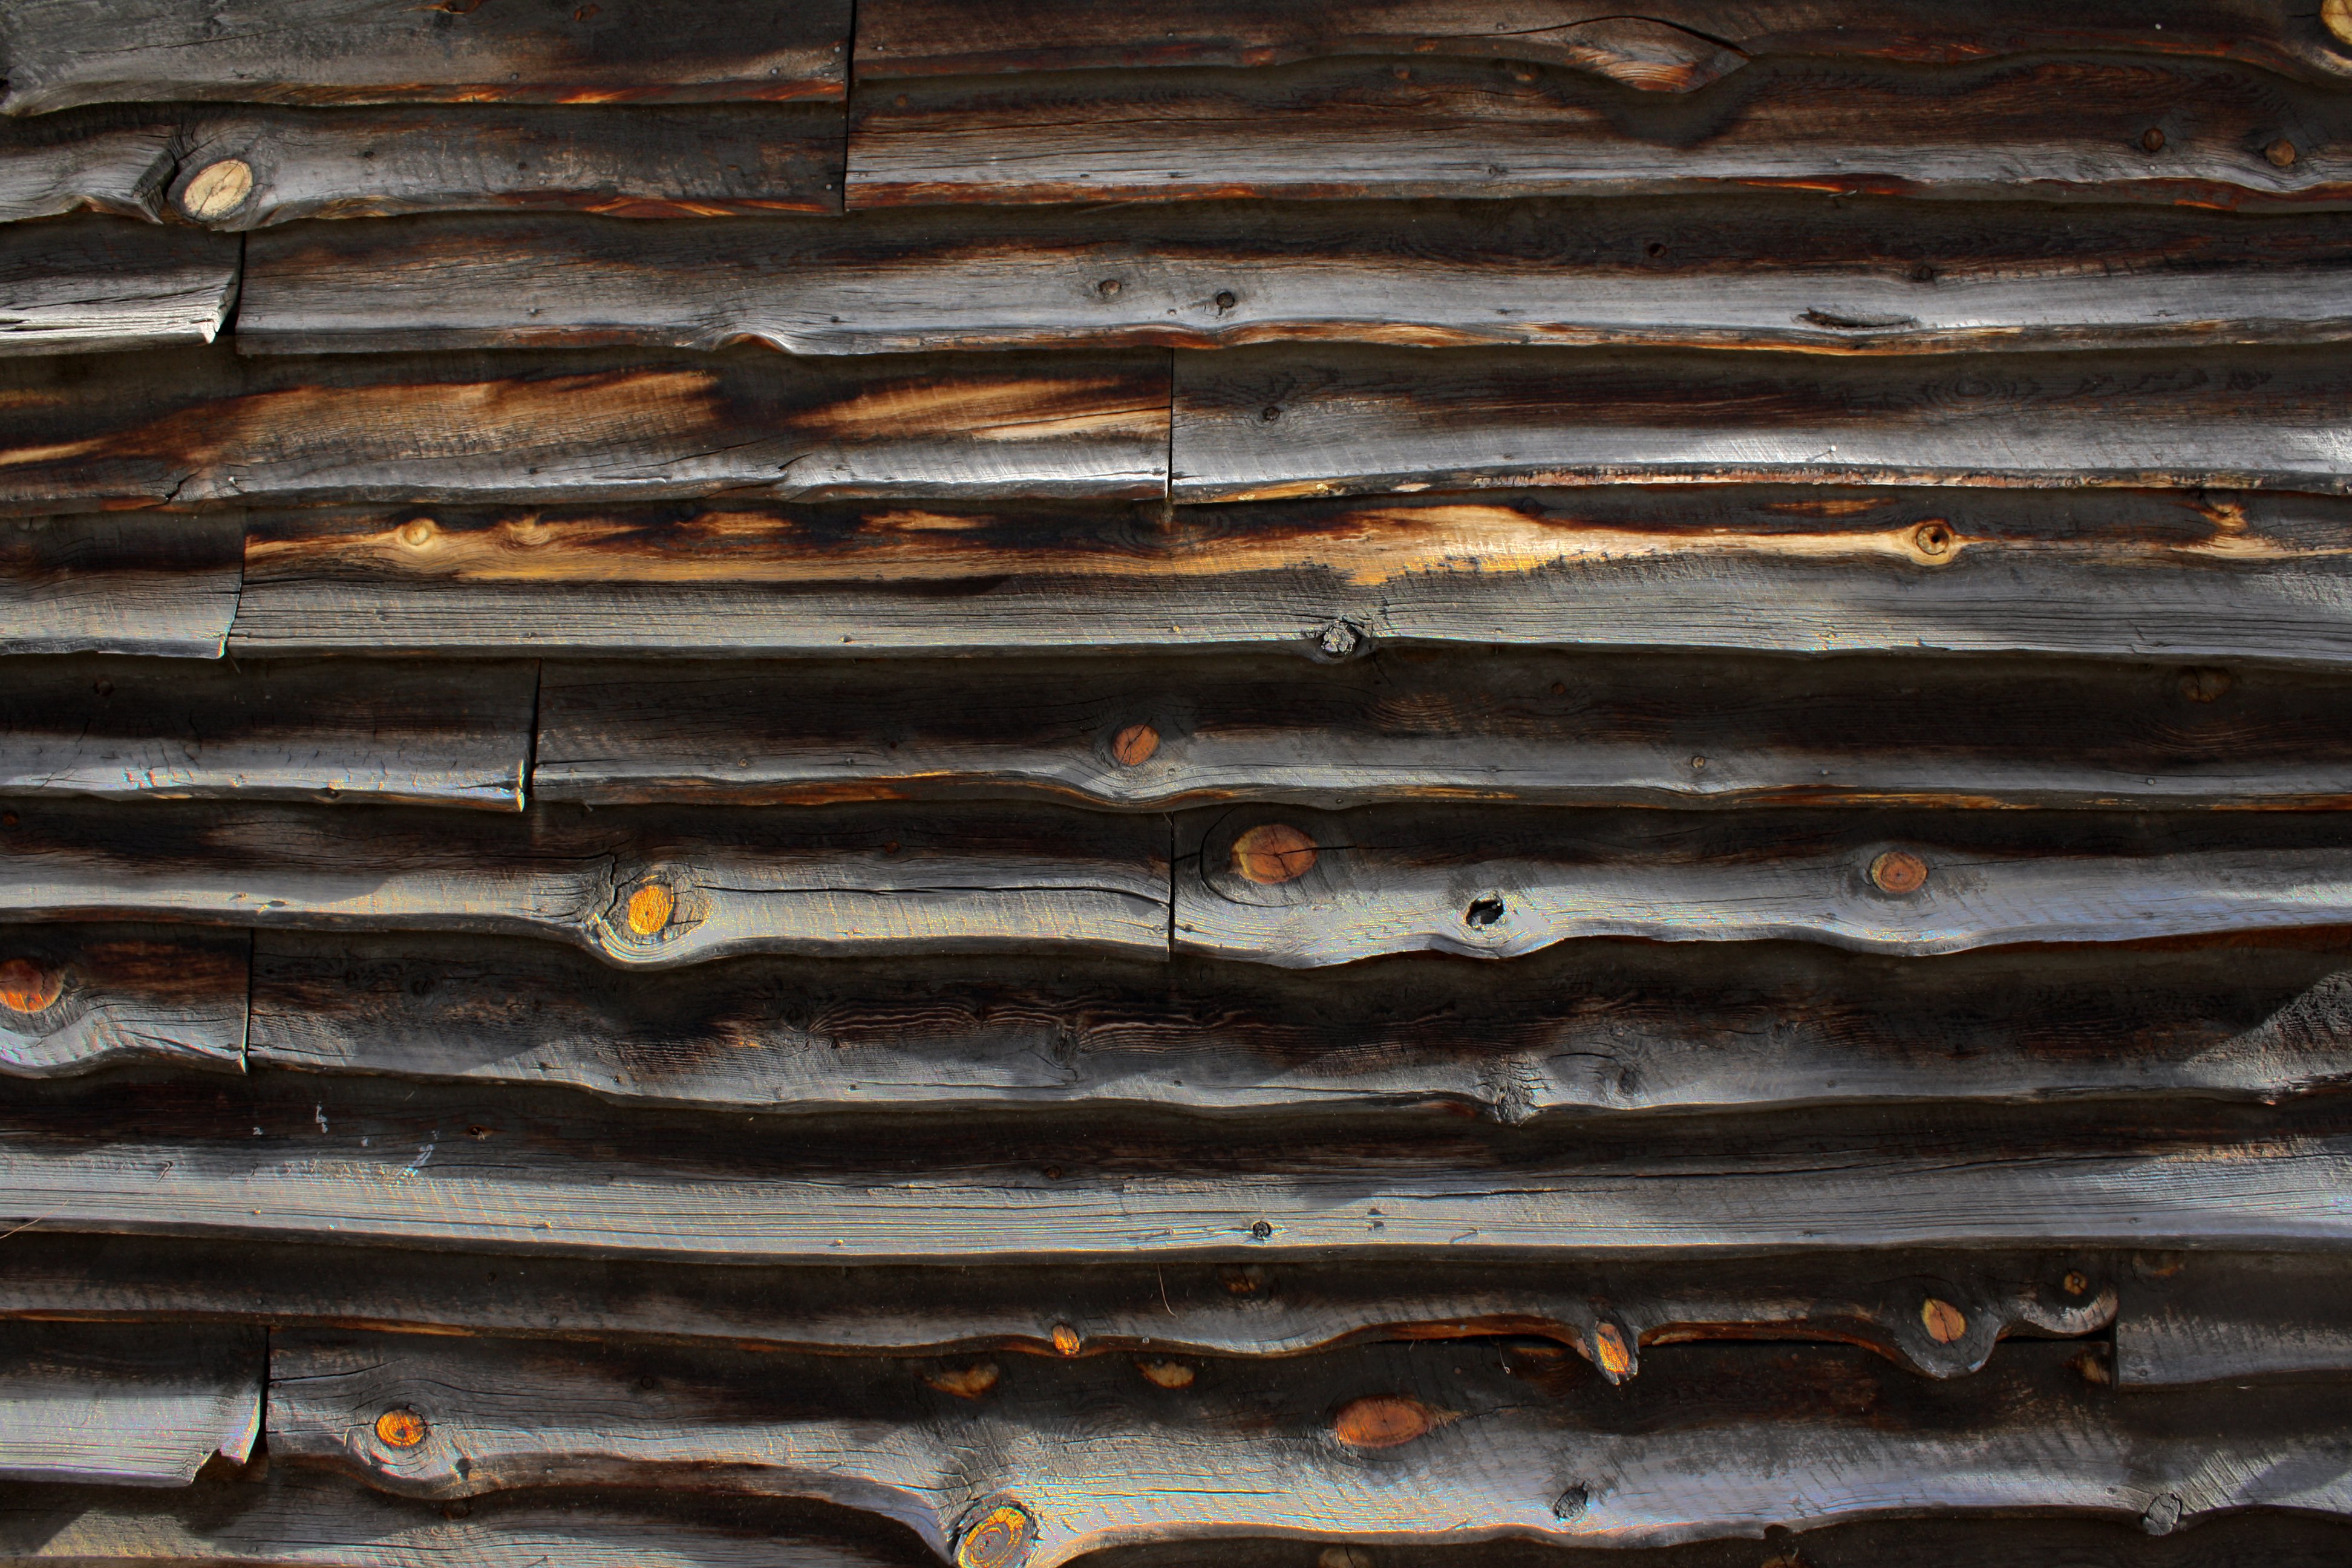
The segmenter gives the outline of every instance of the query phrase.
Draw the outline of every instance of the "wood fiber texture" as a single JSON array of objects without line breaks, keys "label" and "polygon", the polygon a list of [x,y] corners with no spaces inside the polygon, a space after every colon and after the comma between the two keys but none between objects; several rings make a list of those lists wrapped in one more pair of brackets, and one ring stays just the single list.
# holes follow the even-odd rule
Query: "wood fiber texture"
[{"label": "wood fiber texture", "polygon": [[19,355],[131,351],[209,343],[221,331],[237,295],[241,264],[237,240],[181,228],[140,226],[104,217],[78,217],[54,222],[0,226],[0,354]]},{"label": "wood fiber texture", "polygon": [[46,1481],[156,1487],[184,1486],[215,1454],[239,1464],[247,1458],[261,1430],[267,1336],[260,1329],[145,1324],[121,1326],[17,1322],[0,1323],[0,1482]]},{"label": "wood fiber texture", "polygon": [[242,517],[225,513],[204,517],[140,517],[117,514],[0,519],[0,655],[97,652],[210,659],[220,656],[238,605],[246,530]]},{"label": "wood fiber texture", "polygon": [[0,927],[0,1076],[42,1077],[82,1072],[128,1060],[242,1071],[247,1035],[251,939],[243,932],[209,932],[111,923],[103,925],[16,925]]}]

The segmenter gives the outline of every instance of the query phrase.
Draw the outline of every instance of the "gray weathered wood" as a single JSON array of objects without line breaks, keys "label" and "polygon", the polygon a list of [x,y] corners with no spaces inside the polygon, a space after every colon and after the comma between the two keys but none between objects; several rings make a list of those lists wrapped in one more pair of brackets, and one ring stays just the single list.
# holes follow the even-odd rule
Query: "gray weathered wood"
[{"label": "gray weathered wood", "polygon": [[617,964],[660,966],[744,952],[967,951],[1065,945],[1164,952],[1169,915],[1165,824],[1049,809],[902,813],[601,813],[544,808],[503,817],[472,812],[194,804],[123,809],[116,805],[23,801],[0,826],[0,915],[28,919],[160,919],[230,925],[453,931],[550,937],[582,945]]},{"label": "gray weathered wood", "polygon": [[0,1076],[37,1077],[79,1072],[128,1061],[242,1069],[246,1044],[250,938],[240,932],[219,933],[130,926],[17,925],[0,927]]},{"label": "gray weathered wood", "polygon": [[[240,359],[220,343],[201,351],[0,362],[0,405],[16,412],[0,440],[0,512],[147,506],[183,510],[244,502],[651,500],[729,493],[772,496],[1160,496],[1166,470],[1169,372],[1160,354],[881,358],[796,363],[754,349],[717,355],[483,354]],[[413,511],[401,520],[395,546],[418,555],[436,549],[438,531]]]},{"label": "gray weathered wood", "polygon": [[345,800],[517,810],[522,806],[533,732],[536,671],[531,663],[269,662],[196,665],[96,657],[18,661],[0,692],[0,795],[84,795],[120,799]]},{"label": "gray weathered wood", "polygon": [[2180,666],[1977,658],[1736,658],[1657,652],[1565,654],[1406,647],[1326,665],[1281,657],[917,658],[777,662],[550,662],[543,671],[534,788],[542,800],[770,804],[867,798],[1046,797],[1129,808],[1237,799],[1335,806],[1388,800],[1480,797],[1593,805],[2332,805],[2352,800],[2352,742],[2339,721],[2352,690],[2339,677],[2254,665],[2222,679]]},{"label": "gray weathered wood", "polygon": [[240,260],[238,241],[190,229],[156,227],[105,216],[0,226],[0,354],[68,353],[160,348],[211,342],[222,328],[237,293]]},{"label": "gray weathered wood", "polygon": [[2022,486],[2243,486],[2338,493],[2352,489],[2352,459],[2327,410],[2352,392],[2341,354],[2315,349],[1969,355],[1931,361],[1529,349],[1425,351],[1318,344],[1177,354],[1171,494],[1193,501],[1545,484],[1776,482]]},{"label": "gray weathered wood", "polygon": [[1673,647],[1806,653],[1908,649],[2352,664],[2352,510],[2337,499],[2238,493],[2046,492],[1985,489],[1855,491],[1796,487],[1591,488],[1498,498],[1426,497],[1178,509],[1167,522],[1146,508],[930,507],[461,510],[409,507],[268,514],[255,518],[235,644],[251,653],[386,651],[767,654],[1250,647],[1362,651],[1368,639],[1545,647]]},{"label": "gray weathered wood", "polygon": [[217,100],[315,104],[405,101],[619,102],[839,98],[845,89],[849,0],[782,0],[724,6],[652,3],[582,5],[572,0],[412,5],[405,0],[341,0],[328,6],[289,0],[14,0],[0,19],[0,48],[8,78],[0,112],[30,115],[88,103]]},{"label": "gray weathered wood", "polygon": [[2126,1386],[2238,1383],[2254,1379],[2341,1379],[2352,1373],[2352,1271],[2339,1254],[2207,1255],[2170,1253],[2143,1255],[2116,1278],[2131,1310],[2117,1322],[2115,1338],[2118,1382]]},{"label": "gray weathered wood", "polygon": [[18,1321],[0,1324],[0,1482],[44,1481],[158,1487],[184,1486],[215,1454],[242,1463],[261,1430],[267,1337],[259,1329],[171,1325],[49,1325]]},{"label": "gray weathered wood", "polygon": [[0,520],[0,654],[110,653],[218,658],[237,607],[246,529],[238,516],[147,518],[100,514]]},{"label": "gray weathered wood", "polygon": [[14,221],[90,211],[152,220],[161,210],[157,202],[173,174],[173,144],[179,127],[171,110],[152,105],[134,105],[63,116],[54,121],[0,123],[0,221]]},{"label": "gray weathered wood", "polygon": [[[509,1342],[289,1331],[275,1340],[269,1418],[273,1461],[329,1464],[398,1494],[456,1498],[523,1486],[691,1484],[822,1499],[902,1523],[945,1557],[997,1509],[1016,1507],[1030,1568],[1048,1568],[1108,1544],[1267,1532],[1404,1544],[1499,1535],[1651,1546],[1894,1511],[2060,1511],[2165,1519],[2158,1532],[2217,1510],[2264,1505],[2352,1513],[2352,1445],[2326,1393],[2276,1389],[2217,1409],[2175,1394],[2119,1401],[2086,1380],[2079,1347],[2014,1344],[1980,1377],[1946,1385],[1915,1380],[1850,1350],[1687,1346],[1658,1351],[1645,1377],[1616,1391],[1549,1346],[1373,1345],[1273,1364],[1180,1363],[1183,1385],[1166,1389],[1128,1357],[1005,1359],[975,1379],[971,1367],[750,1353],[597,1351]],[[423,1422],[419,1441],[403,1449],[380,1439],[375,1423],[395,1410]],[[1085,1441],[1069,1440],[1072,1409],[1087,1411]]]},{"label": "gray weathered wood", "polygon": [[1055,73],[898,81],[860,91],[852,113],[845,193],[849,207],[1089,201],[1176,202],[1239,196],[1317,199],[1673,195],[1769,188],[1997,200],[2123,200],[2208,207],[2340,206],[2352,197],[2352,100],[2335,88],[2304,87],[2248,67],[2150,57],[2034,57],[1932,68],[1799,58],[1758,61],[1702,93],[1645,93],[1549,65],[1433,54],[1396,59],[1329,58],[1267,68]]},{"label": "gray weathered wood", "polygon": [[[2085,813],[1667,813],[1386,807],[1328,815],[1296,808],[1245,806],[1192,814],[1180,823],[1173,940],[1178,950],[1304,968],[1415,950],[1507,959],[1573,938],[1604,936],[1688,942],[1790,938],[1888,954],[1921,956],[2015,942],[2106,942],[2352,924],[2352,822],[2334,813],[2151,816]],[[1277,867],[1250,860],[1244,834],[1283,830],[1299,852]],[[1901,858],[1916,874],[1909,888],[1892,886],[1879,873],[1887,857]]]},{"label": "gray weathered wood", "polygon": [[1193,205],[1179,212],[955,209],[859,213],[838,222],[633,222],[564,217],[458,216],[270,228],[251,237],[236,336],[241,353],[301,353],[625,344],[709,350],[747,339],[802,354],[1146,343],[1214,348],[1279,340],[1366,341],[1424,346],[1604,343],[1884,352],[2341,340],[2352,331],[2352,230],[2339,215],[2234,219],[2178,210],[2084,206],[2053,215],[2016,205],[1846,202],[1794,195],[1697,200]]}]

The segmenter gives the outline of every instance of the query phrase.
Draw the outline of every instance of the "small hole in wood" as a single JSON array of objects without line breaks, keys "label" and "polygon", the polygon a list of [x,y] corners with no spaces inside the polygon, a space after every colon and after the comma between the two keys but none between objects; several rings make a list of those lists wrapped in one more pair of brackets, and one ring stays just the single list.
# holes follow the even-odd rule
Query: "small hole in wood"
[{"label": "small hole in wood", "polygon": [[1500,921],[1505,912],[1505,901],[1498,897],[1487,896],[1474,900],[1465,910],[1465,920],[1470,926],[1481,928],[1489,927]]}]

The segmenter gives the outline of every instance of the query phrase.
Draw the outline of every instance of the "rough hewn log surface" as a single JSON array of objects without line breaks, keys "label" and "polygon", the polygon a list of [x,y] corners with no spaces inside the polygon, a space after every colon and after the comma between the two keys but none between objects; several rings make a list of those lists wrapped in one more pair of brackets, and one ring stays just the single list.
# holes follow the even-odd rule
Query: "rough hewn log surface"
[{"label": "rough hewn log surface", "polygon": [[1265,205],[1218,203],[1129,212],[952,209],[857,214],[839,222],[629,222],[543,217],[468,216],[266,229],[252,237],[236,333],[240,353],[299,353],[627,344],[712,350],[747,339],[803,354],[1160,343],[1199,349],[1284,340],[1361,341],[1419,345],[1624,343],[1875,353],[2341,340],[2352,331],[2352,229],[2339,215],[2231,219],[2182,211],[1889,202],[1859,205],[1830,196],[1790,195],[1688,200]]},{"label": "rough hewn log surface", "polygon": [[971,202],[1183,201],[1237,196],[1303,199],[1691,194],[1761,187],[2000,200],[2126,200],[2223,208],[2343,205],[2352,195],[2352,98],[2243,68],[2146,57],[2032,58],[1935,68],[1801,59],[1760,61],[1703,90],[1683,95],[1647,93],[1570,69],[1497,58],[1325,59],[1268,68],[1048,74],[894,83],[860,91],[853,111],[845,190],[850,207]]},{"label": "rough hewn log surface", "polygon": [[118,925],[23,925],[0,927],[0,1075],[39,1076],[85,1071],[128,1059],[241,1070],[246,1039],[251,938],[243,932],[220,933]]},{"label": "rough hewn log surface", "polygon": [[661,3],[587,6],[562,0],[413,5],[404,0],[346,0],[327,8],[296,0],[242,0],[229,6],[185,0],[15,0],[0,22],[0,49],[8,78],[0,112],[26,115],[94,102],[212,100],[316,104],[412,101],[622,102],[841,97],[845,88],[849,0],[805,0],[719,6]]},{"label": "rough hewn log surface", "polygon": [[2118,1379],[2126,1385],[2241,1383],[2245,1380],[2340,1378],[2352,1373],[2352,1322],[2344,1306],[2352,1279],[2352,1264],[2336,1253],[2210,1257],[2196,1253],[2150,1254],[2116,1278],[2133,1308],[2115,1335]]},{"label": "rough hewn log surface", "polygon": [[0,1482],[45,1481],[153,1487],[184,1485],[215,1454],[241,1464],[250,1453],[261,1426],[267,1336],[258,1329],[170,1325],[47,1325],[18,1321],[0,1324]]},{"label": "rough hewn log surface", "polygon": [[96,796],[119,799],[348,800],[518,810],[523,803],[533,734],[536,669],[530,663],[258,662],[226,665],[85,657],[16,663],[0,695],[0,795]]},{"label": "rough hewn log surface", "polygon": [[1232,798],[1334,806],[1387,800],[1491,798],[1597,805],[2334,805],[2352,800],[2352,743],[2339,720],[2352,689],[2335,675],[2255,665],[2227,674],[2207,667],[1978,658],[1731,658],[1668,652],[1569,654],[1402,647],[1325,665],[1281,657],[835,660],[822,662],[550,663],[543,668],[533,791],[543,800],[782,804],[866,798],[1053,797],[1101,806],[1160,806]]},{"label": "rough hewn log surface", "polygon": [[0,354],[46,354],[161,348],[212,342],[237,296],[240,257],[237,240],[187,229],[153,227],[100,217],[0,226]]},{"label": "rough hewn log surface", "polygon": [[[1272,1366],[1028,1358],[973,1369],[709,1351],[689,1352],[289,1331],[275,1336],[269,1422],[274,1462],[328,1463],[406,1496],[459,1497],[535,1484],[658,1484],[671,1477],[736,1490],[814,1496],[903,1523],[943,1555],[990,1523],[1023,1540],[1040,1566],[1122,1542],[1254,1531],[1377,1541],[1521,1536],[1653,1545],[1898,1510],[2088,1511],[2171,1525],[2219,1509],[2266,1505],[2352,1513],[2343,1470],[2352,1452],[2327,1392],[2275,1390],[2221,1416],[2181,1395],[2119,1396],[2084,1376],[2100,1354],[2063,1345],[2011,1345],[1977,1379],[1940,1385],[1910,1378],[1851,1350],[1684,1346],[1655,1352],[1646,1376],[1616,1391],[1554,1349],[1433,1344],[1365,1347]],[[419,1428],[404,1447],[379,1435],[394,1411]],[[1089,1412],[1087,1441],[1061,1440],[1072,1407]]]},{"label": "rough hewn log surface", "polygon": [[[772,496],[1160,496],[1164,487],[1168,435],[1168,366],[1160,354],[892,358],[795,364],[751,349],[726,355],[479,355],[242,359],[220,346],[150,355],[1,361],[0,512],[145,506],[189,509],[243,502],[648,500],[737,492]],[[404,547],[430,552],[436,530],[413,514],[400,524]]]},{"label": "rough hewn log surface", "polygon": [[[1182,509],[1013,507],[515,509],[285,512],[254,518],[236,646],[255,653],[369,651],[779,654],[1273,646],[1323,657],[1363,651],[1383,640],[1551,647],[1672,647],[1811,653],[1896,648],[2352,664],[2352,511],[2336,498],[2235,494],[1596,487],[1496,498],[1427,497]],[[2201,691],[2227,686],[2227,668],[2191,682]]]},{"label": "rough hewn log surface", "polygon": [[246,529],[240,516],[227,514],[205,517],[139,518],[113,514],[0,520],[0,653],[12,655],[96,652],[202,658],[219,657],[237,607]]}]

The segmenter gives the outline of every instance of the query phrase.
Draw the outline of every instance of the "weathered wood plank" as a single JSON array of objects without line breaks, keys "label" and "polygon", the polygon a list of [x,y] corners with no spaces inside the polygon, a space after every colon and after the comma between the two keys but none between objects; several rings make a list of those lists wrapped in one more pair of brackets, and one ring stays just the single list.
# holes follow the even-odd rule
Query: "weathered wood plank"
[{"label": "weathered wood plank", "polygon": [[500,817],[479,813],[219,805],[160,805],[132,813],[114,805],[24,801],[0,825],[0,914],[32,920],[150,918],[236,925],[459,931],[551,937],[583,945],[615,963],[665,965],[750,952],[819,952],[1001,950],[1042,944],[1165,952],[1168,912],[1167,830],[1163,822],[1057,810],[995,811],[594,814],[560,807]]},{"label": "weathered wood plank", "polygon": [[1798,939],[1863,951],[1919,957],[2015,942],[2105,942],[2352,924],[2352,824],[2334,814],[2187,815],[1785,812],[1683,813],[1374,807],[1342,814],[1244,805],[1180,819],[1173,941],[1178,950],[1304,968],[1415,950],[1504,959],[1577,937],[1633,937],[1672,942]]},{"label": "weathered wood plank", "polygon": [[[1944,1385],[1913,1379],[1849,1350],[1684,1346],[1655,1352],[1647,1376],[1616,1391],[1551,1347],[1372,1345],[1266,1365],[1027,1358],[972,1368],[726,1352],[615,1351],[432,1336],[333,1335],[290,1330],[275,1339],[268,1421],[274,1461],[327,1464],[405,1496],[460,1497],[524,1485],[692,1484],[818,1498],[903,1523],[940,1553],[973,1561],[988,1527],[1010,1533],[1005,1560],[1046,1568],[1112,1543],[1262,1532],[1379,1541],[1459,1542],[1494,1534],[1650,1546],[1901,1510],[2061,1511],[2147,1519],[2158,1534],[2216,1510],[2263,1505],[2352,1513],[2351,1448],[2329,1393],[2275,1389],[2215,1405],[2177,1395],[2118,1400],[2084,1377],[2100,1353],[2062,1345],[2012,1345],[1979,1378]],[[1086,1411],[1086,1441],[1068,1441],[1071,1411]]]},{"label": "weathered wood plank", "polygon": [[[1167,522],[1143,508],[700,509],[311,511],[254,518],[235,646],[257,653],[380,651],[763,654],[1071,649],[1100,652],[1267,645],[1326,657],[1397,641],[1549,647],[1670,647],[1807,653],[1920,648],[2336,665],[2352,662],[2352,514],[2339,499],[2239,493],[1594,486],[1496,499],[1425,497],[1178,509]],[[2227,685],[2227,670],[2194,681],[2200,691]]]},{"label": "weathered wood plank", "polygon": [[543,671],[533,789],[546,801],[777,804],[870,799],[1036,796],[1130,808],[1242,799],[1330,806],[1419,798],[1522,800],[1589,805],[1807,804],[2084,806],[2332,805],[2352,801],[2352,743],[2339,720],[2352,689],[2334,676],[2256,665],[2227,679],[2175,665],[1976,658],[1760,659],[1689,655],[1438,650],[1408,647],[1322,666],[1280,657],[867,660],[778,663],[551,662]]},{"label": "weathered wood plank", "polygon": [[0,1324],[0,1482],[42,1481],[159,1487],[184,1486],[215,1454],[242,1463],[261,1430],[267,1336],[258,1329],[170,1325],[47,1325],[18,1321]]},{"label": "weathered wood plank", "polygon": [[1151,66],[1255,66],[1335,56],[1454,56],[1577,67],[1649,91],[1688,91],[1738,68],[1751,56],[1790,54],[1937,63],[2079,50],[2234,60],[2326,82],[2352,77],[2352,42],[2322,24],[2319,10],[2261,0],[2158,0],[2129,13],[2056,11],[2021,0],[1981,0],[1962,8],[1924,0],[1764,0],[1730,8],[1699,0],[1652,0],[1633,14],[1602,0],[1538,5],[1513,0],[1161,0],[1109,10],[1076,0],[866,0],[859,5],[856,70],[861,80],[924,76]]},{"label": "weathered wood plank", "polygon": [[111,1082],[103,1097],[38,1080],[17,1085],[0,1113],[0,1220],[34,1228],[593,1255],[811,1263],[1223,1259],[1591,1258],[1669,1255],[1684,1260],[1813,1249],[2088,1247],[2341,1247],[2352,1233],[2352,1140],[2331,1101],[2263,1110],[2176,1100],[2157,1121],[2143,1105],[1796,1108],[1752,1118],[1652,1116],[1500,1127],[1388,1121],[1268,1128],[1242,1143],[1223,1122],[1084,1114],[1059,1121],[990,1122],[965,1115],[772,1119],[595,1104],[575,1094],[266,1073],[220,1093],[194,1083]]},{"label": "weathered wood plank", "polygon": [[2186,1095],[2274,1101],[2352,1082],[2352,958],[2340,943],[2194,952],[2096,951],[1973,954],[1929,965],[1791,944],[1737,944],[1701,963],[1674,946],[1607,942],[1573,943],[1494,973],[1433,959],[1389,960],[1337,976],[1189,962],[938,961],[922,965],[768,961],[628,975],[558,947],[466,938],[362,939],[262,932],[255,948],[250,1059],[255,1066],[491,1084],[563,1084],[619,1100],[767,1110],[886,1106],[1003,1113],[1019,1107],[1163,1107],[1192,1111],[1359,1114],[1432,1110],[1517,1124],[1540,1116],[1839,1102]]},{"label": "weathered wood plank", "polygon": [[247,1031],[250,939],[242,932],[217,933],[121,926],[0,926],[0,1076],[37,1077],[85,1071],[129,1060],[242,1070]]},{"label": "weathered wood plank", "polygon": [[2279,1379],[2339,1378],[2352,1373],[2352,1313],[2347,1310],[2352,1270],[2341,1257],[2326,1254],[2222,1255],[2161,1253],[2142,1256],[2116,1278],[2131,1308],[2116,1325],[2115,1339],[2118,1382],[2128,1387]]},{"label": "weathered wood plank", "polygon": [[[200,351],[0,362],[0,511],[152,506],[183,510],[233,503],[656,499],[733,493],[774,496],[1160,496],[1164,488],[1169,416],[1167,363],[1160,354],[885,358],[795,363],[751,348],[726,354],[448,355],[240,359],[220,344]],[[436,530],[413,516],[401,524],[408,549],[431,552]]]},{"label": "weathered wood plank", "polygon": [[207,658],[219,657],[237,607],[245,540],[244,520],[231,513],[205,517],[131,517],[117,514],[0,520],[0,655],[97,652]]},{"label": "weathered wood plank", "polygon": [[89,209],[237,232],[305,217],[352,217],[416,212],[550,208],[637,217],[707,216],[735,213],[833,213],[841,207],[844,108],[835,103],[575,108],[496,105],[328,110],[111,104],[0,123],[0,220],[37,217]]},{"label": "weathered wood plank", "polygon": [[414,5],[404,0],[345,0],[327,9],[293,0],[246,0],[228,7],[201,0],[15,0],[0,18],[0,52],[8,72],[0,114],[35,114],[89,103],[222,100],[284,103],[481,102],[593,103],[838,98],[845,94],[850,0],[792,0],[715,7],[690,4],[574,5],[574,0],[524,0],[524,4]]},{"label": "weathered wood plank", "polygon": [[111,218],[96,217],[0,226],[0,354],[69,353],[162,348],[211,342],[222,328],[237,292],[240,260],[238,241],[190,229],[156,227]]},{"label": "weathered wood plank", "polygon": [[[1640,1374],[1644,1347],[1713,1339],[1857,1343],[1928,1377],[1977,1373],[2005,1338],[2095,1334],[2114,1322],[2116,1283],[2133,1268],[2131,1258],[2097,1252],[1798,1255],[1693,1269],[1681,1263],[1475,1263],[1426,1258],[1402,1272],[1386,1261],[1347,1265],[1168,1262],[1092,1266],[994,1264],[983,1268],[772,1267],[405,1251],[268,1241],[228,1248],[177,1238],[51,1235],[32,1229],[11,1238],[9,1268],[0,1275],[0,1315],[113,1322],[162,1320],[431,1331],[891,1354],[1060,1353],[1074,1334],[1081,1352],[1280,1356],[1368,1341],[1542,1337],[1575,1349],[1613,1383]],[[1923,1307],[1932,1298],[1955,1310],[1937,1321],[1949,1340],[1931,1333]]]},{"label": "weathered wood plank", "polygon": [[1307,204],[1200,204],[1175,213],[960,209],[862,213],[834,223],[457,216],[268,229],[252,236],[236,331],[239,352],[262,353],[628,344],[712,350],[748,339],[801,354],[1154,344],[1202,348],[1296,339],[1427,345],[1622,343],[1875,353],[2340,340],[2352,333],[2352,228],[2336,214],[2275,219],[2105,206],[2052,213],[2013,205],[1874,202],[1789,195],[1696,200]]},{"label": "weathered wood plank", "polygon": [[1540,484],[1775,482],[2021,486],[2240,486],[2341,493],[2352,489],[2352,457],[2326,410],[2352,394],[2342,354],[2324,349],[1969,355],[1924,362],[1660,352],[1643,354],[1535,349],[1422,351],[1324,344],[1177,354],[1171,494],[1194,501]]},{"label": "weathered wood plank", "polygon": [[14,662],[0,695],[0,795],[83,795],[119,799],[345,800],[516,810],[522,806],[533,734],[536,669],[531,663],[266,662],[236,666],[80,657]]},{"label": "weathered wood plank", "polygon": [[851,121],[845,193],[849,207],[957,203],[1168,202],[1240,196],[1309,199],[1678,195],[1758,187],[2000,200],[2122,200],[2223,208],[2343,205],[2352,195],[2352,99],[2242,67],[2159,58],[2031,58],[1930,68],[1797,58],[1757,62],[1701,92],[1647,94],[1579,71],[1485,56],[1478,58],[1327,59],[1266,68],[1073,73],[900,81],[860,94]]}]

